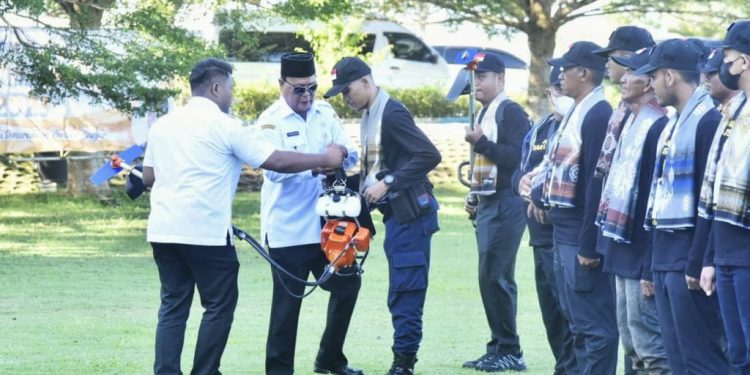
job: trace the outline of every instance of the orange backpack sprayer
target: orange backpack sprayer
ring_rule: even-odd
[[[337,270],[353,266],[359,257],[364,263],[368,252],[372,235],[368,229],[361,226],[357,218],[360,214],[362,206],[360,195],[346,188],[345,179],[337,179],[320,197],[316,206],[316,212],[327,220],[321,232],[321,248],[332,266]]]

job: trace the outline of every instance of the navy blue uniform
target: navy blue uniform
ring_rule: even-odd
[[[602,243],[596,245],[603,254],[603,271],[627,278],[653,281],[651,269],[651,255],[653,243],[652,233],[644,229],[644,221],[652,179],[654,165],[656,157],[656,150],[659,137],[668,121],[668,117],[663,117],[652,124],[644,144],[643,153],[639,170],[638,191],[635,207],[636,216],[634,220],[632,237],[630,243],[618,242],[606,237],[600,237]]]
[[[658,311],[663,340],[670,366],[675,374],[724,374],[729,372],[726,358],[721,349],[722,331],[718,308],[718,303],[715,296],[709,297],[701,290],[689,290],[685,278],[688,271],[689,258],[699,254],[698,259],[703,259],[702,254],[707,244],[711,223],[699,217],[694,229],[678,230],[673,231],[655,230],[653,234],[653,253],[652,265]],[[694,194],[698,198],[712,139],[722,115],[713,108],[701,118],[697,128],[695,151]]]
[[[669,373],[669,366],[661,336],[654,296],[643,296],[641,280],[654,281],[651,269],[651,257],[653,242],[652,233],[644,229],[644,222],[657,152],[658,140],[668,121],[668,117],[662,117],[652,124],[646,136],[643,146],[641,159],[638,171],[638,180],[633,221],[633,232],[630,238],[630,243],[618,242],[600,234],[597,250],[603,253],[603,268],[605,272],[615,275],[615,295],[617,307],[617,320],[625,358],[625,374],[648,373]]]
[[[573,337],[570,331],[568,318],[564,314],[560,306],[557,283],[554,270],[553,232],[552,225],[539,223],[532,217],[525,216],[529,234],[529,244],[534,250],[535,282],[538,300],[549,344],[556,361],[554,374],[572,374],[579,373],[573,347]],[[529,132],[522,156],[521,167],[514,174],[512,178],[512,185],[514,192],[518,194],[517,188],[522,177],[532,170],[542,162],[548,146],[557,130],[559,123],[552,113],[542,120]],[[531,143],[531,133],[535,133],[534,142]]]
[[[582,141],[574,208],[551,207],[548,215],[553,227],[553,232],[557,262],[560,271],[557,275],[561,306],[571,320],[571,330],[574,336],[574,344],[579,368],[583,374],[612,374],[616,373],[618,342],[618,331],[615,313],[615,304],[611,276],[603,272],[601,264],[594,268],[583,268],[578,261],[578,255],[590,258],[598,257],[596,250],[596,243],[598,231],[595,222],[602,186],[602,180],[594,175],[595,169],[606,133],[608,121],[612,113],[612,107],[603,101],[593,106],[585,116],[581,127]],[[533,195],[540,196],[539,188]]]
[[[388,190],[398,191],[422,185],[430,194],[429,203],[432,208],[412,222],[399,224],[393,216],[390,205],[382,208],[385,227],[384,247],[389,267],[389,281],[388,306],[391,313],[394,332],[393,351],[398,354],[412,356],[418,352],[422,337],[422,317],[428,281],[431,236],[439,229],[437,216],[438,204],[431,193],[432,187],[427,177],[427,173],[437,166],[441,159],[440,153],[422,131],[416,126],[410,113],[401,103],[393,99],[389,99],[383,112],[381,132],[381,143],[384,162],[395,179]]]

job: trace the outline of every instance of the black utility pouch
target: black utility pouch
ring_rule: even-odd
[[[419,210],[416,204],[416,200],[412,198],[411,189],[405,189],[403,190],[388,192],[388,203],[393,216],[399,224],[405,224],[413,221],[419,216]]]
[[[389,205],[394,217],[399,224],[405,224],[413,221],[417,218],[426,214],[430,213],[433,209],[430,202],[431,196],[426,190],[423,184],[422,184],[398,191],[388,192],[388,197]]]

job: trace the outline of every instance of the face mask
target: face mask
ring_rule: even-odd
[[[720,80],[728,89],[733,90],[739,90],[739,80],[742,73],[736,74],[732,74],[729,70],[730,66],[735,62],[729,63],[722,63],[719,72],[719,76]]]
[[[570,109],[574,104],[574,99],[563,95],[558,96],[551,96],[552,102],[553,107],[555,112],[559,114],[564,116]]]

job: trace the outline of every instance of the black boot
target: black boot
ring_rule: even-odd
[[[414,375],[414,365],[417,361],[416,354],[406,355],[400,354],[394,352],[394,356],[393,363],[390,369],[385,375]]]

